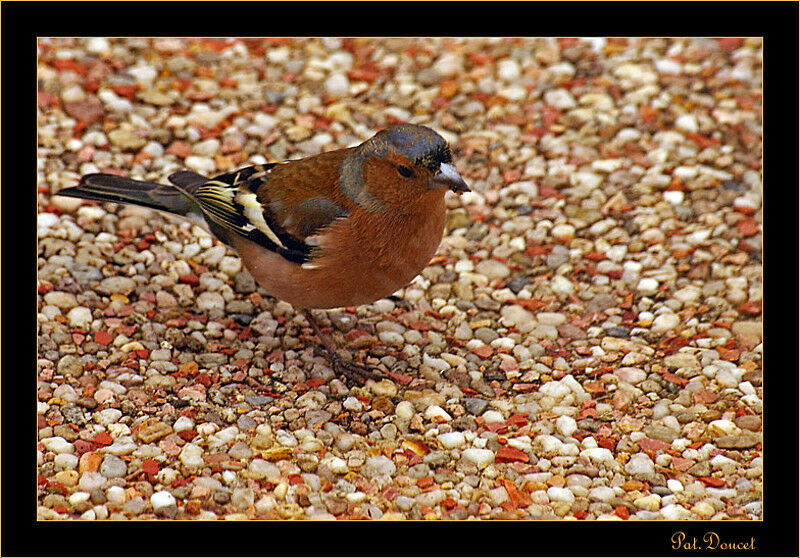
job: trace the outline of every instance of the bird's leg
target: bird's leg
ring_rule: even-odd
[[[379,379],[383,376],[375,369],[360,366],[344,358],[338,353],[337,348],[330,336],[324,334],[311,313],[308,309],[301,309],[303,314],[312,327],[321,344],[315,346],[316,352],[328,360],[331,364],[336,372],[345,376],[350,380],[362,383],[368,379]]]
[[[413,308],[410,302],[404,298],[394,295],[389,295],[388,299],[394,302],[396,306],[403,309],[407,311],[412,310]]]

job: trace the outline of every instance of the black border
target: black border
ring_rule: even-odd
[[[3,342],[2,439],[5,458],[2,463],[2,555],[108,555],[113,548],[125,555],[330,555],[517,556],[532,555],[609,556],[703,554],[670,550],[670,537],[677,529],[699,537],[710,529],[736,540],[755,535],[758,549],[737,555],[798,556],[797,413],[798,376],[795,371],[797,332],[791,320],[778,325],[779,307],[797,308],[795,284],[781,284],[797,267],[784,265],[784,246],[796,239],[798,167],[798,4],[794,2],[555,2],[381,2],[114,2],[2,2],[2,126],[4,202],[1,239],[5,266],[2,288],[6,303],[2,319]],[[223,522],[36,522],[30,490],[35,480],[28,418],[35,384],[35,316],[32,311],[37,268],[27,266],[35,237],[34,150],[35,36],[301,36],[305,35],[406,36],[448,35],[455,36],[765,36],[764,200],[766,261],[764,314],[769,320],[765,360],[770,372],[765,385],[765,509],[763,522],[411,522],[407,523]],[[14,300],[25,301],[18,312]],[[789,249],[789,259],[799,252]]]

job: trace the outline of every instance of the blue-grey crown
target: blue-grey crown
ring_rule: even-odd
[[[441,163],[451,163],[452,157],[448,144],[440,135],[431,129],[424,126],[411,124],[397,124],[388,127],[374,136],[376,140],[385,141],[394,151],[405,156],[415,165],[425,167],[433,171],[438,170]]]

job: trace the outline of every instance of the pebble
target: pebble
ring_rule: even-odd
[[[678,315],[671,313],[664,313],[655,317],[650,328],[653,333],[665,333],[674,329],[680,324],[680,318]]]
[[[186,445],[181,449],[179,458],[182,464],[188,468],[199,468],[203,467],[205,463],[202,456],[204,452],[202,448],[192,443]]]
[[[324,86],[326,93],[332,97],[344,97],[349,91],[350,86],[349,81],[346,75],[341,73],[335,73],[325,80]]]
[[[112,276],[101,281],[98,287],[98,292],[109,295],[116,294],[128,295],[133,291],[136,285],[135,281],[131,278],[120,276]]]
[[[455,449],[464,447],[466,443],[466,439],[463,432],[452,432],[440,434],[438,437],[439,442],[447,449]]]
[[[631,456],[630,460],[625,465],[625,471],[636,478],[641,478],[646,480],[651,477],[655,472],[655,467],[651,458],[643,453],[638,453]]]
[[[162,490],[157,492],[154,492],[150,498],[150,503],[156,513],[163,512],[177,506],[175,498],[168,490]]]
[[[578,427],[577,423],[574,418],[567,416],[560,416],[556,421],[556,427],[559,433],[566,437],[569,437],[577,431]]]
[[[556,502],[566,502],[571,503],[575,501],[575,497],[571,490],[567,488],[561,488],[552,486],[547,489],[547,494],[550,500]]]
[[[127,464],[121,459],[114,455],[109,454],[104,457],[99,470],[101,475],[107,478],[117,478],[124,477],[127,472]]]
[[[485,276],[491,281],[497,279],[501,279],[510,275],[510,271],[506,265],[496,260],[484,260],[479,262],[475,269],[479,273]]]
[[[396,467],[392,460],[384,456],[383,455],[368,457],[361,470],[364,475],[369,478],[377,477],[378,476],[391,475],[395,472]]]
[[[190,155],[184,159],[184,165],[188,168],[200,174],[210,174],[216,171],[216,165],[215,160],[207,156],[197,155]]]
[[[494,462],[495,456],[492,450],[476,448],[468,448],[462,452],[462,457],[466,460],[472,463],[478,467],[478,469],[483,469]]]
[[[622,381],[634,385],[640,384],[642,382],[648,377],[645,371],[636,367],[621,367],[614,371],[614,374]]]

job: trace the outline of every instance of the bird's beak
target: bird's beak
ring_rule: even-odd
[[[439,169],[430,180],[430,188],[448,189],[454,192],[462,193],[471,191],[453,165],[441,163]]]

